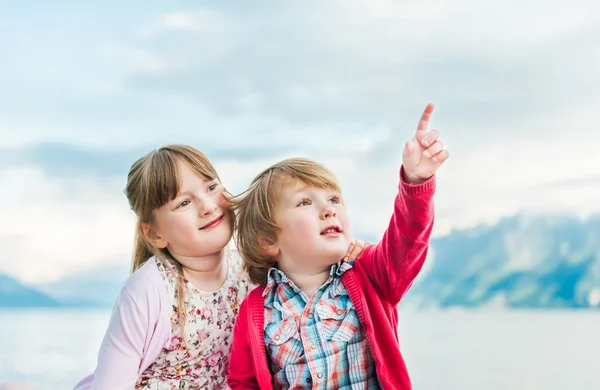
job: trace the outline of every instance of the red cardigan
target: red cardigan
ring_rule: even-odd
[[[380,243],[366,248],[359,260],[355,262],[354,267],[343,274],[342,278],[367,336],[376,367],[379,382],[383,389],[407,390],[412,388],[406,366],[399,347],[397,305],[421,269],[427,253],[434,218],[433,197],[435,190],[435,177],[419,185],[409,185],[402,180],[395,201],[394,212],[389,225]],[[273,389],[264,340],[264,301],[262,296],[264,285],[253,290],[242,304],[235,324],[229,370],[228,385],[233,389]]]

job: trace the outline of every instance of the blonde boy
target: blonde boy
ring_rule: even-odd
[[[410,380],[400,351],[397,332],[398,318],[397,305],[422,267],[428,248],[434,215],[433,196],[435,189],[435,173],[448,156],[435,130],[428,131],[428,122],[434,107],[430,104],[425,109],[413,139],[405,144],[399,189],[390,223],[380,243],[366,248],[360,259],[353,266],[340,262],[352,237],[351,227],[338,182],[332,173],[320,164],[306,159],[290,159],[279,162],[258,175],[238,203],[238,246],[251,280],[258,286],[242,304],[235,327],[228,384],[233,389],[328,388],[411,389]]]

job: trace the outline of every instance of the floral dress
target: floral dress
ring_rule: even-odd
[[[171,317],[172,330],[170,343],[161,352],[158,357],[142,374],[136,385],[136,389],[166,390],[181,389],[229,389],[226,383],[234,323],[241,303],[248,293],[248,279],[241,269],[241,263],[236,251],[227,251],[225,258],[228,268],[228,274],[225,283],[219,290],[212,292],[205,292],[198,289],[186,279],[184,288],[186,314],[185,337],[189,350],[185,346],[182,339],[176,310],[177,304],[176,288],[177,284],[177,271],[170,263],[157,259],[158,269],[166,284],[167,291],[171,299],[173,309]]]

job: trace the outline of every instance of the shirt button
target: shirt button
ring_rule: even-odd
[[[312,346],[311,344],[311,349],[313,349],[313,350],[317,348],[317,346],[313,344]]]
[[[279,340],[280,338],[279,334],[278,336],[277,334],[274,338],[275,340]]]
[[[311,319],[315,316],[311,313],[309,315],[308,313],[308,318]]]
[[[341,315],[343,312],[343,310],[341,309],[337,309],[336,312],[337,315]]]
[[[322,378],[323,377],[323,373],[318,373],[317,376],[318,378]]]

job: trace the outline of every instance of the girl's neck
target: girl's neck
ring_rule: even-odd
[[[224,250],[219,252],[199,258],[193,258],[177,259],[182,266],[185,278],[193,284],[197,288],[202,291],[211,292],[218,290],[225,283],[227,276],[227,262],[224,254]]]

